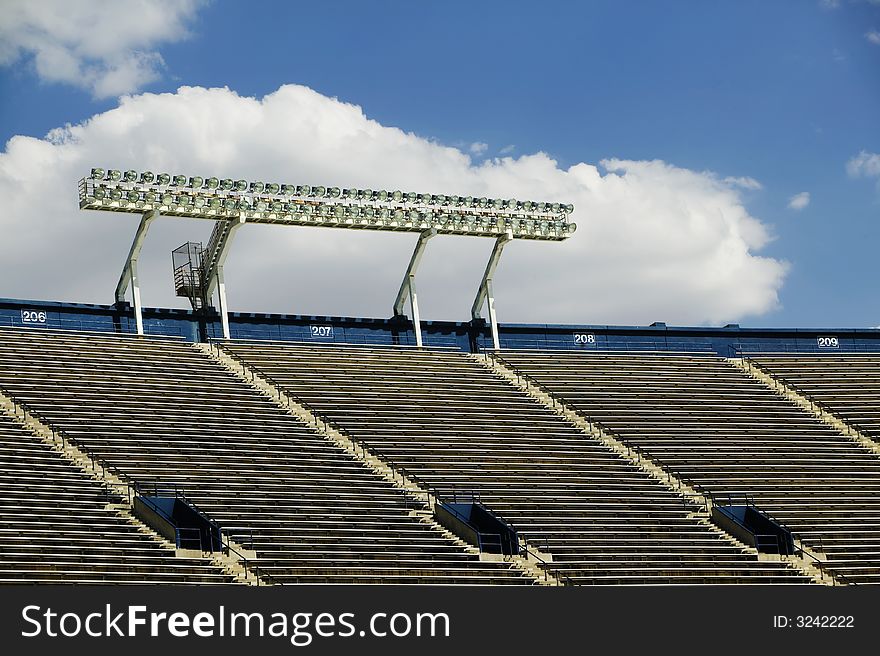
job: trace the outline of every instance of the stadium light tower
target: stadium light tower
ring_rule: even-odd
[[[495,349],[500,347],[492,290],[492,278],[504,245],[513,240],[563,241],[573,234],[577,226],[567,218],[574,208],[570,204],[409,192],[285,184],[217,178],[95,168],[79,182],[79,209],[121,212],[142,216],[116,291],[116,301],[124,301],[127,288],[131,285],[138,334],[143,334],[137,259],[150,224],[161,215],[215,220],[215,227],[202,258],[204,283],[208,300],[217,291],[224,338],[230,339],[223,267],[235,234],[246,222],[284,225],[419,233],[418,241],[394,304],[395,315],[402,315],[405,301],[410,300],[417,346],[422,344],[415,275],[428,241],[436,235],[450,235],[495,238],[495,245],[471,310],[473,319],[479,319],[482,306],[487,304]]]

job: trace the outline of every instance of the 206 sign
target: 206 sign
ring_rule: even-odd
[[[21,319],[24,324],[45,324],[47,320],[47,314],[45,311],[25,310],[21,310]]]
[[[817,338],[818,348],[840,348],[839,339],[835,336],[820,336]]]

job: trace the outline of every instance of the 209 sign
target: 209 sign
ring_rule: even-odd
[[[45,311],[25,310],[21,310],[21,319],[23,323],[45,324],[47,320],[47,315]]]
[[[834,336],[820,336],[817,338],[818,348],[839,348],[839,339]]]
[[[333,328],[332,326],[319,326],[311,325],[310,328],[310,333],[313,338],[318,338],[331,339],[334,337]]]

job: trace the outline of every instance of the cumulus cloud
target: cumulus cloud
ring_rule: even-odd
[[[494,281],[500,321],[619,323],[720,323],[765,313],[776,308],[787,264],[757,254],[771,238],[767,228],[744,208],[738,187],[714,174],[689,170],[661,161],[608,160],[562,168],[545,152],[474,162],[467,153],[369,119],[359,107],[320,95],[306,87],[287,85],[262,98],[241,97],[228,89],[181,88],[175,93],[125,96],[117,107],[80,124],[56,129],[45,138],[13,137],[0,157],[0,192],[6,203],[0,218],[0,277],[3,296],[109,303],[137,222],[136,215],[77,211],[76,181],[95,166],[286,182],[553,200],[574,203],[578,232],[564,243],[514,242],[506,248]],[[415,235],[252,225],[240,231],[225,269],[230,305],[234,310],[387,317],[415,241]],[[418,275],[423,318],[465,320],[493,241],[440,235],[431,242]],[[168,218],[157,220],[139,260],[143,300],[147,305],[187,307],[185,300],[173,297],[170,251],[187,240],[206,241],[212,226],[211,221]]]
[[[798,211],[807,207],[810,203],[811,198],[809,192],[801,192],[790,197],[788,204],[788,208]]]
[[[469,150],[471,154],[478,155],[482,155],[486,152],[488,148],[488,144],[483,142],[475,142],[469,145]]]
[[[880,45],[880,31],[876,30],[870,30],[865,34],[865,38],[871,43],[876,45]]]
[[[499,154],[504,155],[512,154],[515,151],[516,147],[514,144],[510,144],[503,147],[499,150]]]
[[[89,90],[97,98],[106,98],[132,92],[159,78],[164,65],[161,55],[152,49],[157,44],[179,41],[188,35],[187,26],[204,0],[74,0],[4,0],[0,18],[0,65],[11,66],[25,60],[32,64],[37,75],[44,81],[66,83]]]

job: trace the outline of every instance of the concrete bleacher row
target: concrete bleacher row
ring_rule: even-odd
[[[127,584],[150,583],[193,584],[231,583],[232,577],[222,572],[207,559],[175,557],[175,551],[144,532],[107,506],[117,500],[107,489],[70,463],[58,452],[5,415],[0,414],[0,583],[30,583]]]
[[[461,352],[383,347],[318,346],[231,341],[222,348],[242,359],[374,451],[413,473],[443,497],[476,495],[495,512],[513,525],[528,542],[552,555],[553,565],[578,584],[804,583],[810,581],[782,562],[761,561],[711,526],[694,518],[678,495],[637,467]]]
[[[85,450],[105,460],[138,483],[177,487],[214,519],[234,541],[257,552],[254,561],[277,582],[356,583],[531,584],[535,581],[507,563],[484,561],[414,515],[402,492],[205,355],[182,340],[5,330],[0,330],[0,388],[26,403],[42,420],[75,439]],[[57,490],[66,494],[66,481],[61,480]],[[23,469],[38,470],[24,458]]]
[[[809,546],[827,556],[827,569],[855,583],[880,583],[880,458],[719,357],[703,354],[669,353],[634,354],[507,351],[500,355],[507,364],[537,380],[543,387],[585,417],[599,423],[718,496],[729,493],[749,495],[757,505],[782,521]]]
[[[796,390],[821,403],[841,419],[871,438],[880,438],[880,356],[864,354],[807,355],[766,354],[749,355],[749,360]]]

